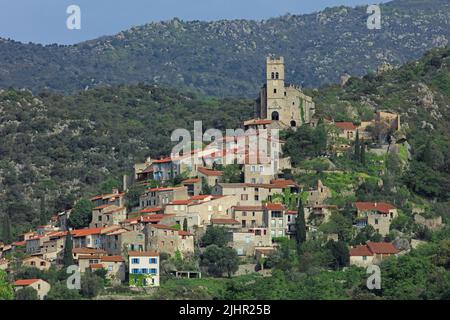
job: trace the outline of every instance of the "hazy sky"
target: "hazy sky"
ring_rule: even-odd
[[[288,13],[297,14],[314,12],[328,7],[343,5],[350,6],[371,4],[387,2],[384,0],[225,0],[0,0],[0,37],[9,38],[24,42],[53,43],[71,44],[105,35],[111,35],[134,26],[143,24],[153,21],[168,20],[175,17],[185,20],[251,19],[262,19],[279,16]],[[67,30],[66,21],[69,16],[66,12],[68,5],[78,5],[81,10],[81,30]]]

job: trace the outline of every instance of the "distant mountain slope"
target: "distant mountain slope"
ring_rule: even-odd
[[[219,96],[254,96],[264,77],[264,60],[267,54],[283,55],[286,60],[288,81],[309,86],[316,86],[337,82],[342,74],[363,75],[385,61],[397,65],[419,57],[430,48],[448,45],[450,37],[450,0],[395,0],[382,6],[382,30],[368,30],[366,26],[367,15],[365,6],[353,8],[338,7],[307,15],[289,15],[264,21],[249,21],[245,20],[206,22],[195,21],[183,22],[177,19],[167,22],[153,23],[122,32],[115,36],[105,37],[71,46],[24,44],[8,40],[0,40],[0,87],[26,87],[36,92],[46,88],[67,93],[101,84],[134,84],[139,82],[168,84],[172,86],[197,88],[207,94]]]
[[[253,101],[230,99],[208,99],[170,89],[142,85],[94,89],[68,96],[50,93],[33,96],[30,92],[10,90],[0,91],[0,225],[5,213],[10,216],[16,231],[22,231],[39,222],[39,217],[48,217],[81,196],[98,192],[99,183],[109,178],[120,180],[121,174],[133,172],[134,163],[142,161],[149,155],[156,157],[169,154],[172,148],[171,133],[178,128],[193,130],[194,120],[203,120],[203,129],[214,128],[237,128],[244,119],[248,119],[253,114]]]

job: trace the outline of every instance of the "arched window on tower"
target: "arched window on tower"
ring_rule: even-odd
[[[278,79],[279,79],[279,72],[276,72],[275,78]]]
[[[275,79],[275,74],[273,71],[271,74],[271,79]]]
[[[279,119],[279,113],[275,111],[273,113],[272,111],[271,118],[273,121],[278,121]]]
[[[296,121],[292,120],[290,123],[291,127],[296,127]]]

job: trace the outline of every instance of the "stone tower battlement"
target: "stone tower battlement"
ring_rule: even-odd
[[[283,126],[290,127],[297,127],[302,125],[311,123],[311,121],[315,111],[315,107],[311,97],[305,95],[302,91],[301,87],[293,84],[285,84],[285,72],[284,57],[277,57],[273,55],[266,58],[266,83],[261,90],[260,97],[256,106],[256,114],[258,118],[276,121]]]

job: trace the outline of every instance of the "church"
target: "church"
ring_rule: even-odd
[[[285,73],[284,58],[269,56],[266,61],[266,82],[262,88],[259,97],[256,102],[256,108],[255,112],[258,119],[270,121],[274,124],[270,127],[278,127],[282,129],[290,127],[295,128],[306,124],[314,126],[314,121],[313,117],[315,112],[315,105],[311,98],[303,93],[300,87],[290,84],[285,83]]]

